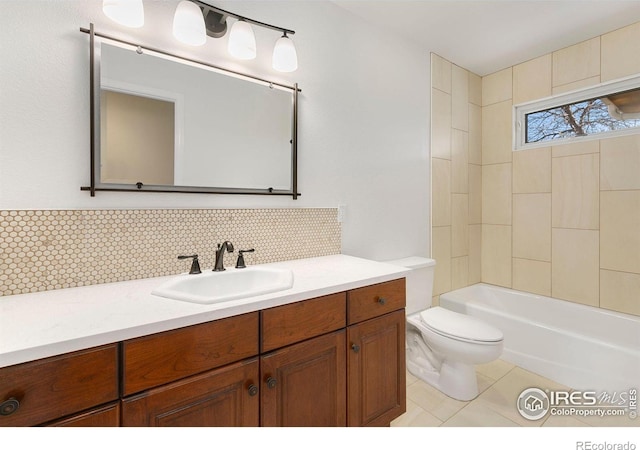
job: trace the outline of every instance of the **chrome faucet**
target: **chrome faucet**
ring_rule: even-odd
[[[224,255],[225,251],[232,253],[234,252],[234,248],[232,242],[226,241],[221,244],[218,244],[217,249],[215,255],[215,262],[213,271],[222,271],[226,270],[224,267]]]

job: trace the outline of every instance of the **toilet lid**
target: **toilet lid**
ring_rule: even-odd
[[[503,333],[498,329],[482,321],[470,316],[462,314],[440,307],[432,307],[420,313],[421,319],[424,324],[434,332],[456,338],[473,341],[486,342],[498,342],[503,340]]]

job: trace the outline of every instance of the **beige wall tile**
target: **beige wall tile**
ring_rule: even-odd
[[[551,192],[551,164],[552,160],[550,147],[513,152],[513,193],[534,193]]]
[[[514,194],[513,199],[513,257],[522,258],[543,261],[551,261],[551,194],[544,193],[542,194]]]
[[[446,93],[451,93],[452,83],[452,64],[447,60],[434,53],[431,53],[431,83],[432,87]]]
[[[482,225],[478,224],[469,226],[469,266],[468,270],[469,280],[469,284],[480,283],[482,278],[481,269],[481,253],[482,231]]]
[[[640,190],[633,191],[602,191],[601,196],[600,264],[601,268],[627,272],[640,273]]]
[[[479,76],[471,72],[468,72],[469,90],[469,102],[473,104],[478,106],[482,106],[482,77]]]
[[[600,270],[600,307],[628,314],[640,315],[640,274],[604,270]]]
[[[452,290],[458,289],[469,285],[469,256],[463,256],[461,257],[454,257],[452,260]]]
[[[598,231],[554,228],[552,238],[552,296],[558,298],[572,301],[597,307],[599,303],[599,266],[598,252],[599,246]]]
[[[498,285],[506,287],[511,287],[511,277],[512,265],[511,256],[512,252],[511,245],[511,226],[492,225],[482,224],[482,237],[481,274],[482,282]]]
[[[552,61],[551,54],[548,54],[531,60],[513,67],[513,103],[516,104],[539,99],[552,95]]]
[[[593,229],[599,229],[599,159],[597,154],[590,154],[566,157],[553,158],[552,165],[552,177],[553,227],[560,228]]]
[[[468,164],[469,176],[469,224],[482,224],[482,167],[474,164]]]
[[[568,92],[595,86],[600,83],[600,75],[596,76],[570,83],[553,87],[552,92],[553,95],[557,95]]]
[[[451,187],[453,193],[468,193],[468,152],[469,154],[468,147],[469,141],[467,132],[454,129],[452,129],[452,143],[451,148],[452,152],[451,159],[451,168],[452,172],[451,177],[452,182]]]
[[[503,164],[486,165],[482,166],[482,222],[486,224],[495,224],[510,225],[512,213],[512,195],[511,188],[512,182],[511,163]]]
[[[432,226],[447,226],[451,225],[451,161],[437,158],[432,158]]]
[[[640,189],[640,134],[633,135],[615,138],[601,139],[600,144],[600,190],[625,190]]]
[[[434,282],[433,295],[438,295],[451,291],[451,227],[432,227],[432,256],[436,261],[434,277]]]
[[[478,165],[482,164],[482,107],[473,104],[469,104],[469,162]]]
[[[452,127],[459,130],[468,131],[469,129],[468,119],[469,99],[469,90],[468,72],[459,66],[453,65],[452,68]]]
[[[468,255],[468,209],[469,211],[468,202],[469,194],[452,194],[452,257]]]
[[[558,86],[600,75],[600,36],[554,52],[553,53],[553,86]]]
[[[443,92],[436,89],[432,89],[431,133],[431,156],[436,158],[451,159],[451,95]]]
[[[482,80],[482,105],[485,106],[511,99],[512,97],[512,68],[508,68],[483,77]]]
[[[510,99],[503,102],[484,107],[482,109],[482,164],[493,164],[498,163],[511,162],[512,158],[512,105]]]
[[[591,140],[589,141],[585,141],[568,144],[556,145],[552,147],[552,157],[558,157],[580,155],[585,154],[598,153],[600,150],[600,140]]]
[[[551,263],[547,262],[513,258],[513,289],[529,292],[545,296],[551,296]]]
[[[602,80],[604,82],[640,73],[640,48],[638,44],[640,41],[640,22],[636,23],[601,36]]]
[[[439,306],[440,304],[440,296],[438,295],[432,297],[432,302],[431,306]]]

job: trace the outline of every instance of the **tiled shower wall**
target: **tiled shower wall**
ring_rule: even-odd
[[[640,23],[629,26],[486,76],[482,80],[482,281],[489,283],[640,316],[640,134],[512,152],[512,105],[630,76],[640,74]]]
[[[225,266],[234,267],[237,250],[255,248],[255,253],[246,253],[245,258],[247,265],[335,254],[341,252],[341,229],[335,208],[308,209],[236,209],[170,210],[74,210],[0,211],[0,296],[178,274],[189,270],[190,261],[177,261],[177,255],[198,254],[202,270],[213,268],[215,245],[229,239],[233,243],[236,251],[225,256]]]
[[[431,135],[432,169],[432,255],[436,262],[433,293],[435,303],[439,294],[479,282],[481,278],[481,269],[482,177],[481,77],[453,64],[437,55],[431,54],[432,78],[432,131]]]

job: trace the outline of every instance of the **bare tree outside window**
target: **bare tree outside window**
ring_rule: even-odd
[[[526,114],[526,130],[525,143],[531,143],[584,136],[611,131],[640,127],[640,89],[634,90],[560,106],[541,111]]]

